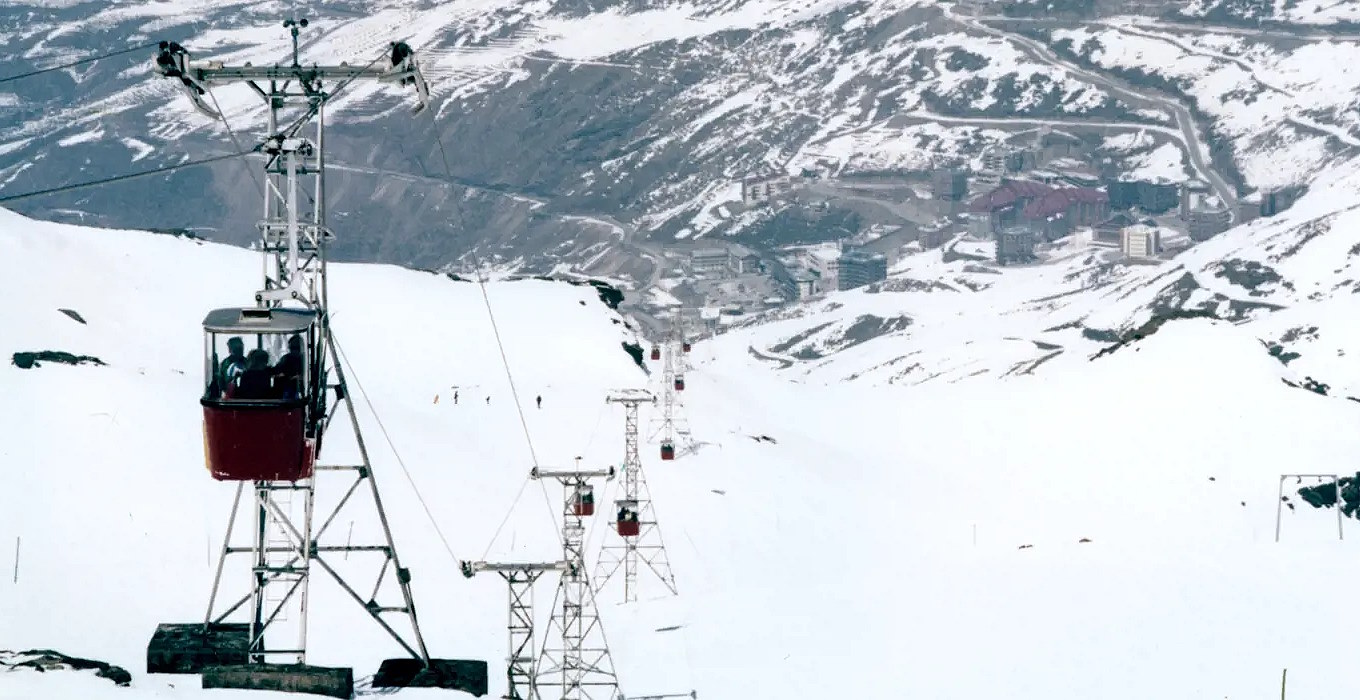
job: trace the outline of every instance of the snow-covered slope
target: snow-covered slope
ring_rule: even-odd
[[[855,380],[886,384],[955,381],[974,376],[1061,375],[1157,318],[1194,312],[1240,323],[1262,341],[1261,351],[1285,354],[1291,381],[1304,382],[1309,377],[1360,397],[1360,377],[1347,368],[1346,346],[1357,338],[1344,321],[1360,277],[1353,268],[1360,253],[1360,161],[1352,161],[1319,177],[1311,191],[1285,213],[1235,228],[1160,264],[1131,263],[1115,250],[1091,248],[1081,232],[1050,253],[1044,265],[1003,267],[957,258],[957,252],[989,255],[994,244],[967,240],[903,258],[886,282],[855,291],[830,293],[824,300],[752,318],[744,332],[719,339],[728,352],[752,352],[768,357],[771,368],[800,381],[821,383]]]
[[[1166,323],[1156,333],[1090,362],[1075,347],[1028,376],[887,386],[880,382],[789,381],[750,352],[784,324],[759,325],[696,344],[683,398],[699,449],[671,463],[643,455],[681,595],[622,607],[603,595],[602,613],[627,695],[695,690],[708,697],[793,698],[895,694],[946,698],[1241,697],[1273,692],[1288,666],[1291,697],[1322,695],[1356,651],[1335,604],[1360,569],[1329,512],[1288,508],[1279,545],[1273,542],[1279,474],[1345,472],[1355,449],[1355,403],[1286,386],[1290,370],[1263,349],[1253,326],[1201,318]],[[198,324],[205,309],[249,299],[259,262],[248,252],[167,236],[47,225],[4,213],[0,223],[0,277],[19,302],[0,306],[0,353],[53,349],[99,357],[106,365],[0,367],[0,544],[23,538],[18,583],[0,579],[0,648],[49,647],[122,665],[135,673],[130,697],[196,696],[192,679],[143,675],[144,647],[156,623],[200,616],[232,488],[210,480],[200,464]],[[331,294],[341,345],[457,557],[552,557],[557,491],[519,490],[532,463],[477,286],[390,267],[338,265]],[[606,388],[643,385],[648,378],[619,347],[631,335],[587,288],[525,280],[489,284],[488,293],[525,406],[535,454],[542,464],[615,462],[621,453],[621,416],[602,402]],[[1167,281],[1186,272],[1212,290],[1234,292],[1202,267],[1209,258],[1186,257],[1182,270],[1126,274],[1050,309],[1009,277],[1029,273],[1037,286],[1064,271],[1006,270],[990,289],[838,295],[843,307],[923,317],[896,340],[878,338],[839,355],[912,342],[935,372],[974,357],[985,367],[1004,367],[1021,357],[1006,345],[1047,337],[1042,329],[1101,309],[1131,324]],[[428,522],[394,455],[365,411],[375,463],[434,654],[490,661],[493,693],[500,693],[505,591],[497,579],[464,580]],[[313,663],[354,665],[360,677],[396,651],[355,608],[320,581],[314,586]],[[0,697],[113,697],[105,679],[18,671],[0,676]],[[1282,270],[1324,283],[1316,264],[1343,233],[1313,238]],[[1355,313],[1347,295],[1308,306],[1328,342],[1345,343],[1328,330]],[[1239,257],[1270,254],[1265,224],[1221,239]],[[973,282],[989,276],[960,269],[950,274]],[[1316,191],[1297,211],[1327,203]]]
[[[1211,122],[1213,130],[1233,151],[1245,187],[1252,189],[1275,189],[1309,183],[1318,172],[1357,153],[1360,143],[1360,123],[1356,116],[1360,74],[1349,68],[1360,55],[1360,45],[1351,41],[1281,42],[1279,37],[1223,34],[1211,31],[1184,32],[1121,21],[1051,32],[1055,47],[1103,69],[1138,77],[1141,81],[1185,95]]]

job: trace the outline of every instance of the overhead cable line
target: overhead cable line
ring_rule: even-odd
[[[490,300],[482,269],[482,261],[474,250],[469,250],[477,270],[476,277],[486,308],[511,391],[513,400],[520,420],[527,447],[529,451],[533,466],[537,468],[539,464],[523,407],[519,397],[513,374]],[[446,151],[439,133],[439,123],[434,110],[430,109],[432,132],[437,144],[442,164],[448,183],[453,184],[453,175],[449,165]],[[561,541],[562,531],[556,517],[558,511],[553,506],[544,481],[539,479],[539,485],[555,531]]]
[[[99,60],[158,46],[160,42],[150,42],[113,52],[85,58],[48,68],[35,70],[15,75],[0,78],[0,83],[5,83],[50,72],[56,71]]]
[[[537,468],[539,465],[524,411],[520,402],[510,365],[489,298],[483,274],[481,261],[475,251],[470,251],[478,270],[476,277],[483,297],[506,374],[533,464]],[[431,111],[431,120],[435,139],[438,146],[442,164],[449,182],[452,183],[453,178],[443,143],[438,131],[438,122]]]
[[[381,419],[358,377],[353,365],[348,359],[338,341],[332,336],[331,341],[335,347],[339,360],[349,367],[350,375],[359,391],[360,395],[363,399],[384,437],[430,522],[452,560],[456,563],[461,561],[456,555],[425,500]]]
[[[18,200],[99,186],[147,176],[175,171],[184,168],[218,162],[251,154],[260,150],[260,145],[251,149],[238,152],[190,161],[183,163],[105,178],[13,195],[0,197],[0,203],[4,203]]]
[[[215,96],[214,92],[208,90],[208,96],[212,100],[221,121],[225,127],[234,147],[239,151],[243,150],[234,130],[228,120],[225,112],[221,107]],[[261,181],[255,171],[250,167],[249,163],[242,161],[244,168],[252,180],[260,190],[262,196],[267,197],[268,192],[265,186]]]

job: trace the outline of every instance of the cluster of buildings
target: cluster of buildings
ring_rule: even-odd
[[[761,259],[758,254],[746,247],[734,244],[726,247],[717,246],[692,250],[689,254],[689,265],[691,272],[701,275],[722,277],[734,274],[757,274],[762,271]]]
[[[836,290],[843,291],[854,289],[886,279],[888,263],[885,255],[838,243],[810,247],[791,259],[780,262],[771,262],[770,271],[787,299],[804,299]]]
[[[1026,232],[1029,240],[1053,241],[1068,235],[1078,226],[1094,226],[1109,216],[1109,198],[1105,191],[1089,187],[1060,186],[1025,180],[1005,180],[1001,185],[973,199],[968,205],[970,233],[979,238],[998,238],[1004,232],[1017,240],[1026,239],[1019,233]],[[1005,256],[998,254],[999,262]]]

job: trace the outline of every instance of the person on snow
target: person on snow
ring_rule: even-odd
[[[541,409],[542,399],[541,395],[540,395],[536,397],[537,407],[537,408]]]

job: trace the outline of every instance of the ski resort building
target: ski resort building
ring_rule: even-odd
[[[1161,249],[1159,228],[1141,224],[1136,224],[1122,229],[1121,234],[1121,251],[1130,258],[1153,258]]]
[[[731,270],[731,254],[724,248],[707,248],[694,250],[690,254],[690,265],[693,272],[711,275],[718,274],[725,274]]]
[[[1012,263],[1025,263],[1034,261],[1036,257],[1034,253],[1035,236],[1032,230],[1021,227],[1010,227],[998,233],[996,245],[996,259],[999,264],[1004,265]]]
[[[976,198],[969,203],[971,213],[987,215],[992,233],[1013,227],[1026,227],[1050,240],[1054,240],[1068,234],[1075,226],[1091,226],[1108,216],[1109,200],[1105,192],[1096,189],[1081,187],[1053,186],[1032,181],[1006,180],[1000,186]]]
[[[1215,197],[1210,196],[1205,198],[1190,211],[1188,223],[1189,234],[1192,240],[1198,242],[1206,240],[1228,229],[1231,224],[1232,212]]]
[[[853,289],[886,279],[887,273],[887,260],[885,255],[861,250],[850,250],[841,254],[836,262],[837,288],[843,291]]]

